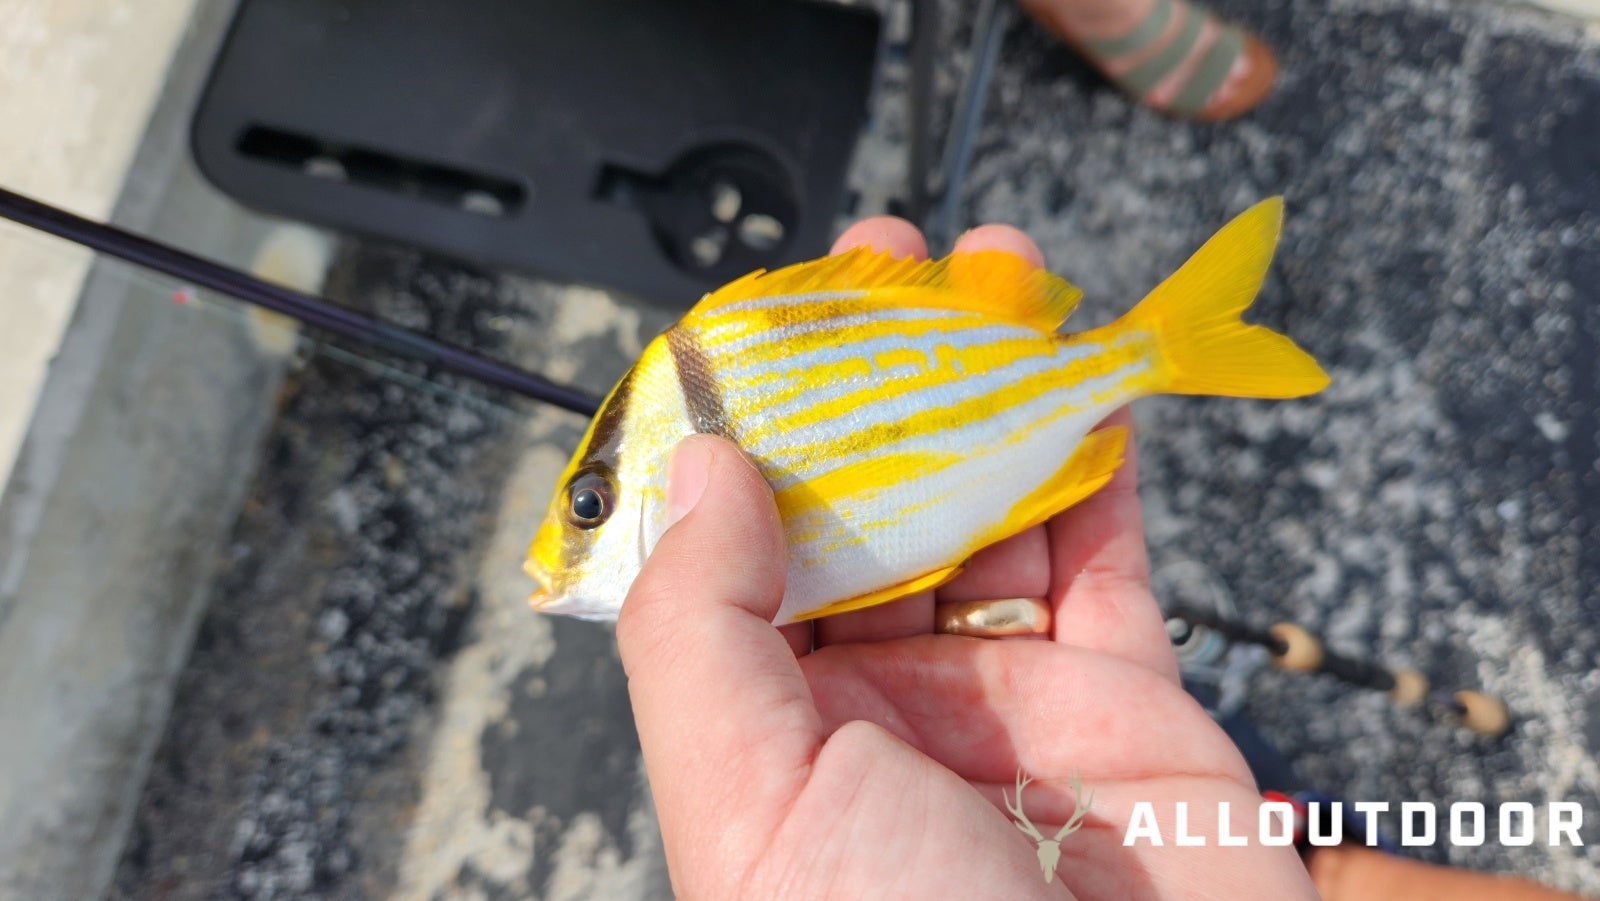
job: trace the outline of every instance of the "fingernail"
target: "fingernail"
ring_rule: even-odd
[[[713,453],[708,441],[697,436],[692,436],[679,443],[669,462],[668,483],[666,494],[668,528],[677,523],[699,502],[707,487]]]

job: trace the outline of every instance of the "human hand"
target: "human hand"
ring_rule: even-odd
[[[1230,802],[1234,824],[1253,825],[1260,799],[1238,750],[1178,684],[1176,661],[1149,587],[1132,446],[1120,471],[1102,491],[1050,521],[978,553],[962,575],[936,592],[940,601],[1046,596],[1054,612],[1053,641],[989,640],[933,634],[935,593],[779,630],[769,625],[783,595],[786,551],[770,489],[734,444],[699,435],[682,442],[670,463],[667,529],[634,585],[617,621],[618,640],[675,890],[686,899],[836,896],[1166,898],[1315,896],[1291,848],[1217,846],[1217,802]],[[1070,777],[1077,772],[1094,799],[1080,830],[1063,839],[1057,881],[1045,882],[1033,840],[1021,833],[1001,805],[1021,769],[1034,779],[1020,805],[1046,837],[1074,814]],[[882,218],[860,222],[841,238],[834,251],[861,244],[923,257],[922,237],[904,221]],[[955,250],[1004,249],[1040,263],[1038,248],[1015,229],[990,226],[967,233]],[[1165,844],[1122,845],[1135,802],[1152,802]],[[1188,802],[1188,833],[1210,838],[1205,847],[1174,847],[1174,803]]]

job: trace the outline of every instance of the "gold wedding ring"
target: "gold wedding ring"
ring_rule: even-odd
[[[1031,635],[1047,635],[1051,633],[1052,618],[1051,607],[1046,599],[1033,597],[972,601],[939,602],[935,608],[935,633],[986,638],[998,638]]]

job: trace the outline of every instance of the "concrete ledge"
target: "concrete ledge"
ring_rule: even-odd
[[[208,311],[172,303],[174,285],[114,263],[95,261],[54,360],[0,507],[0,785],[0,898],[99,898],[110,879],[208,588],[254,463],[260,436],[270,419],[283,366],[281,356],[260,346],[251,323],[217,301]],[[201,183],[186,160],[188,112],[232,4],[205,5],[191,25],[114,214],[116,223],[221,259],[249,259],[271,225],[243,213]],[[45,236],[11,230],[17,253],[76,263],[83,253]]]

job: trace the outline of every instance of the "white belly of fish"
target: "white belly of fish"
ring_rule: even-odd
[[[1090,404],[1086,398],[1119,382],[1127,374],[1118,371],[1067,393],[1052,392],[956,430],[917,436],[880,449],[883,454],[922,450],[957,454],[957,462],[929,473],[907,472],[888,477],[877,491],[838,499],[827,507],[785,522],[790,556],[785,596],[775,623],[788,623],[832,602],[858,597],[958,563],[980,548],[973,543],[1002,524],[1016,502],[1057,473],[1086,435],[1104,416],[1130,398],[1115,396]],[[959,382],[951,390],[962,394]]]

